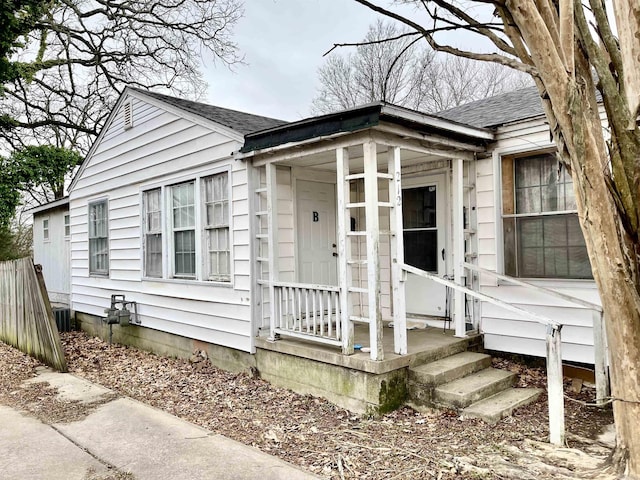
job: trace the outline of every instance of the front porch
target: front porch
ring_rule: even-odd
[[[467,336],[463,338],[457,338],[452,330],[445,330],[435,327],[427,327],[407,330],[407,353],[403,355],[388,353],[383,360],[372,360],[368,353],[357,350],[351,355],[344,355],[334,347],[303,338],[283,337],[276,341],[269,340],[267,333],[256,339],[256,348],[312,360],[322,363],[374,374],[382,374],[429,362],[470,349],[477,349],[481,347],[481,336],[477,334]],[[354,329],[354,344],[366,345],[369,340],[369,332],[366,325],[356,325]],[[387,324],[383,328],[383,348],[385,352],[393,352],[394,344],[393,328]]]
[[[384,413],[398,408],[406,404],[416,405],[424,395],[424,389],[412,382],[411,370],[463,352],[481,349],[481,335],[474,335],[463,338],[456,338],[452,331],[434,327],[428,327],[423,329],[409,330],[407,334],[408,353],[404,355],[390,353],[382,360],[372,360],[368,353],[357,351],[351,355],[344,355],[334,347],[299,338],[284,337],[274,342],[264,336],[256,339],[256,366],[261,377],[269,382],[298,392],[326,398],[335,404],[354,412],[372,414]],[[354,329],[354,339],[356,343],[369,341],[369,333],[366,325],[356,325]],[[391,327],[385,325],[382,338],[385,350],[392,351],[394,335]]]
[[[356,365],[363,371],[389,368],[372,364],[389,360],[388,365],[409,365],[413,350],[428,349],[429,335],[407,335],[407,315],[439,316],[451,318],[455,338],[465,338],[469,332],[477,332],[477,311],[460,289],[447,290],[451,285],[472,287],[478,276],[465,271],[463,264],[476,256],[474,170],[475,156],[484,151],[493,134],[378,103],[370,107],[340,114],[340,118],[322,117],[247,136],[242,159],[251,161],[248,186],[255,196],[249,212],[253,214],[254,294],[254,331],[256,347],[263,348],[265,331],[274,351],[299,340],[298,349],[325,355],[336,365]],[[353,348],[358,343],[370,349],[367,363],[362,363],[367,355]],[[431,281],[445,277],[450,286]],[[393,330],[384,326],[392,322]]]

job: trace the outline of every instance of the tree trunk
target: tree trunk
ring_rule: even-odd
[[[579,208],[591,262],[605,312],[607,337],[610,354],[610,366],[613,406],[617,438],[616,450],[614,457],[617,468],[623,470],[632,478],[640,477],[640,399],[638,395],[640,388],[640,298],[636,281],[638,277],[637,263],[633,261],[635,245],[627,238],[621,242],[625,235],[622,229],[601,169],[602,161],[595,148],[586,148],[583,162],[585,175],[589,182],[589,187],[584,190],[584,198],[578,200],[583,206]],[[590,126],[594,130],[601,129],[599,120]]]
[[[588,58],[585,43],[575,43],[573,49],[553,42],[553,26],[547,25],[532,1],[508,1],[507,6],[539,72],[537,83],[553,135],[563,161],[571,167],[581,226],[584,234],[593,271],[605,312],[607,337],[610,353],[610,366],[614,415],[616,428],[617,442],[614,458],[616,473],[624,473],[630,478],[640,478],[640,343],[640,298],[638,258],[639,247],[637,238],[632,238],[624,228],[620,213],[629,202],[616,204],[611,184],[618,182],[624,187],[629,180],[626,169],[618,168],[613,174],[598,108],[590,63],[598,59]],[[621,132],[619,118],[610,119],[613,150],[612,155],[618,155],[615,165],[633,165],[640,156],[640,144],[626,132]],[[610,105],[620,106],[619,98],[606,104],[608,115],[629,115],[629,112],[611,111]]]

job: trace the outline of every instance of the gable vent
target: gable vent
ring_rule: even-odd
[[[123,114],[124,120],[124,129],[127,130],[133,127],[133,123],[132,108],[131,102],[128,102],[124,104]]]

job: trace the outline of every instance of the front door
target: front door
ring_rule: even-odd
[[[298,274],[299,282],[308,284],[337,285],[336,213],[335,184],[297,180],[296,187],[297,211]]]
[[[446,271],[445,259],[446,223],[444,203],[445,174],[439,174],[426,177],[403,179],[402,201],[403,205],[403,234],[405,263],[442,277]],[[408,273],[406,283],[406,310],[408,314],[434,316],[445,316],[446,288],[430,280]]]

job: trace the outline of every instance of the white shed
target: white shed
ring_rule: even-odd
[[[33,217],[33,253],[34,263],[42,265],[42,270],[50,301],[55,304],[62,304],[68,306],[70,302],[70,233],[69,199],[66,197],[35,208],[31,210]]]

